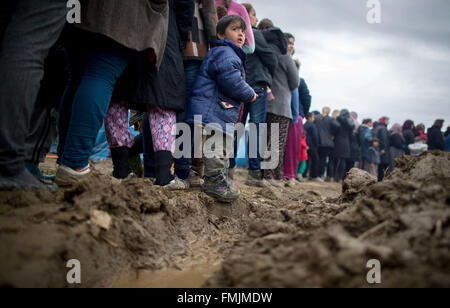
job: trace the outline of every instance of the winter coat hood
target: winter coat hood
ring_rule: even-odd
[[[288,50],[288,41],[285,36],[281,29],[277,28],[271,28],[266,30],[262,31],[265,38],[268,43],[272,45],[277,47],[276,51],[277,51],[283,55],[287,54]]]

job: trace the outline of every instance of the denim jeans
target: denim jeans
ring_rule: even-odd
[[[57,41],[66,22],[67,6],[67,0],[19,0],[14,14],[5,31],[0,59],[0,174],[8,176],[20,173],[25,167],[25,140],[29,132],[31,118],[44,72],[44,61],[50,49]]]
[[[185,71],[186,93],[186,100],[190,99],[195,81],[198,75],[201,65],[201,61],[191,61],[189,62],[185,62],[185,66],[184,71]],[[175,159],[175,173],[177,177],[184,180],[188,178],[189,176],[191,165],[191,157],[183,157],[179,159]],[[177,123],[185,123],[185,114],[184,112],[177,115]],[[191,130],[192,135],[191,138],[193,142],[193,130]],[[180,150],[184,150],[181,147]]]
[[[242,123],[246,123],[249,114],[250,114],[250,118],[249,122],[256,124],[258,140],[257,145],[258,146],[257,153],[257,158],[249,158],[249,170],[261,170],[261,164],[262,160],[260,150],[260,124],[265,123],[266,121],[267,112],[268,96],[266,87],[259,89],[260,95],[255,102],[249,103],[244,105],[244,110],[242,119]],[[230,159],[230,168],[235,168],[236,164],[237,150],[239,139],[238,141],[235,135],[235,157]],[[248,149],[248,142],[247,147]]]
[[[61,164],[75,168],[81,168],[87,166],[99,131],[101,129],[112,95],[114,87],[117,81],[122,74],[128,64],[133,51],[118,44],[110,44],[104,47],[97,47],[90,51],[84,63],[83,77],[74,97],[70,122],[65,140],[64,150],[62,155]]]

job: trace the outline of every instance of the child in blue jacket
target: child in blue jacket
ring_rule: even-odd
[[[240,120],[243,104],[255,101],[257,96],[253,89],[245,82],[245,72],[244,68],[245,56],[243,49],[245,39],[246,23],[240,16],[232,15],[221,19],[217,26],[217,31],[219,40],[216,47],[209,52],[201,67],[200,71],[193,88],[192,96],[187,107],[187,123],[205,126],[215,131],[215,135],[207,137],[205,143],[211,145],[211,156],[206,153],[205,166],[205,181],[203,187],[205,193],[223,202],[231,202],[237,199],[240,193],[227,178],[230,154],[233,150],[235,126]],[[220,145],[213,142],[221,132],[223,136],[223,151],[219,149]]]

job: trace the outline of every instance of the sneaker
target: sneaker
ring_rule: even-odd
[[[236,200],[240,197],[240,191],[233,187],[231,183],[227,181],[224,175],[221,174],[216,177],[212,178],[208,177],[205,178],[205,181],[202,187],[204,193],[216,199],[221,202],[230,203]]]
[[[58,170],[55,181],[59,186],[64,187],[71,186],[82,182],[88,178],[91,173],[91,169],[89,165],[80,171],[77,171],[69,167],[62,165],[61,165]]]
[[[296,186],[296,181],[292,179],[286,179],[285,186],[288,187],[292,188]]]
[[[187,190],[189,190],[190,186],[190,185],[189,181],[185,180],[182,180],[177,177],[175,177],[175,179],[171,181],[168,185],[164,186],[164,188],[170,191]]]
[[[263,181],[261,172],[256,170],[250,170],[248,176],[247,180],[245,183],[245,185],[255,187],[265,187],[267,186],[265,181]]]
[[[201,188],[204,182],[204,181],[194,170],[190,170],[190,172],[189,176],[187,180],[191,188]]]
[[[324,181],[324,180],[318,177],[311,180],[314,182],[323,183]]]
[[[38,180],[45,185],[50,185],[54,184],[55,176],[46,175],[42,173],[37,164],[27,162],[25,165],[29,172]]]
[[[281,188],[285,186],[285,185],[282,181],[278,181],[274,179],[271,179],[266,181],[270,184],[269,185],[279,188]]]
[[[15,190],[36,190],[49,191],[54,192],[53,187],[48,187],[36,179],[28,170],[29,169],[25,169],[20,173],[10,177],[6,177],[0,176],[0,190],[8,190],[6,191]],[[57,186],[56,187],[57,190]]]
[[[297,181],[303,183],[305,181],[303,177],[303,175],[299,174],[297,176]]]

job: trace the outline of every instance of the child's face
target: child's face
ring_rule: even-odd
[[[234,21],[228,26],[224,34],[218,34],[219,39],[222,40],[226,39],[230,40],[242,49],[245,43],[245,32],[242,28],[240,22],[236,21]]]
[[[373,146],[375,147],[379,147],[379,145],[380,145],[378,141],[374,141],[376,142],[373,142]]]

